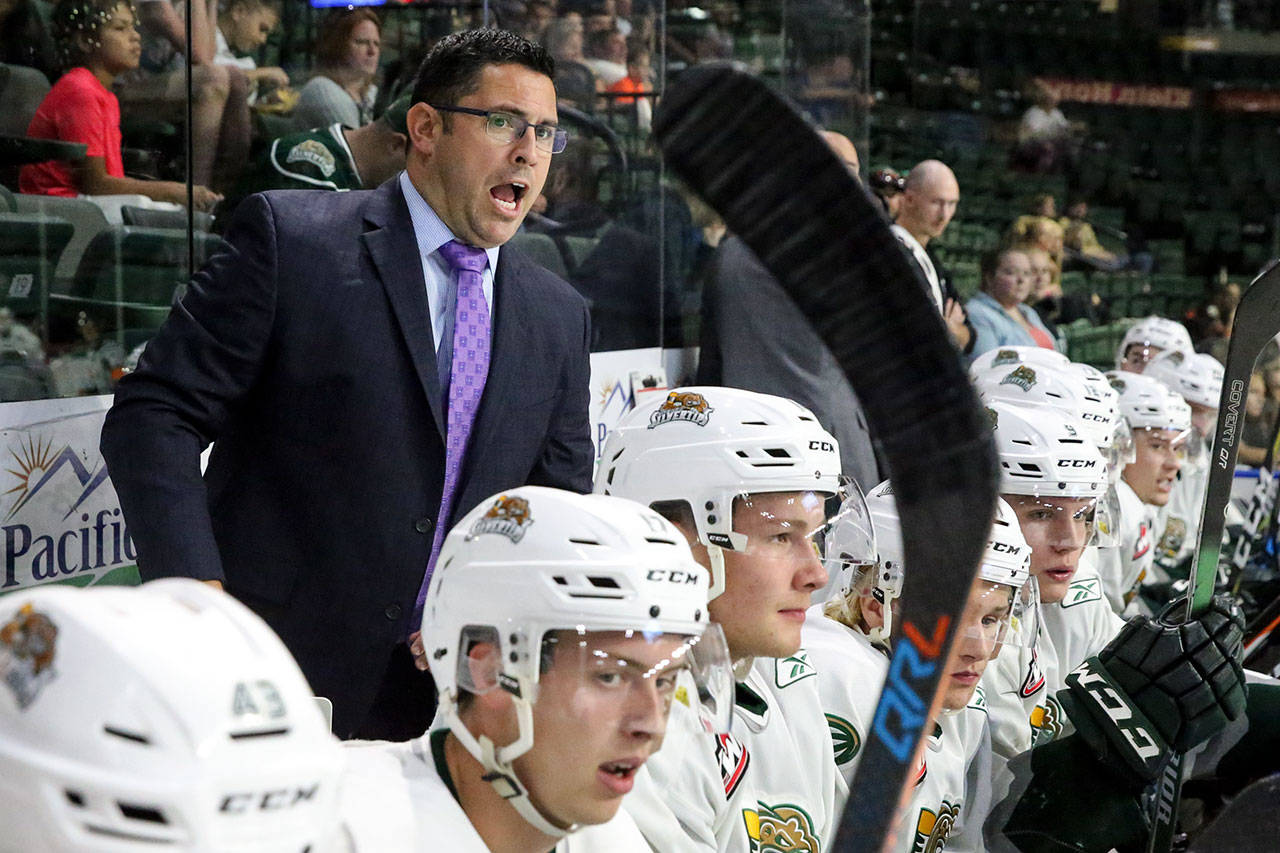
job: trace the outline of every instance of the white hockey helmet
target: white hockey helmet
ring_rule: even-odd
[[[229,596],[193,579],[162,579],[136,588],[47,586],[0,597],[0,826],[0,850],[43,853],[169,849],[187,851],[297,851],[324,847],[338,830],[338,789],[344,758],[305,680],[283,644],[259,617]]]
[[[1008,591],[995,591],[990,594],[1008,596],[1009,608],[998,630],[997,642],[991,656],[995,658],[1003,644],[1009,643],[1021,646],[1034,647],[1039,616],[1039,595],[1038,586],[1030,571],[1032,549],[1023,535],[1015,512],[1005,500],[998,498],[995,514],[978,570],[978,577],[983,581],[1008,587]],[[1010,625],[1021,628],[1010,633],[1006,630]]]
[[[1181,396],[1164,385],[1161,381],[1143,374],[1133,374],[1126,372],[1116,372],[1110,376],[1111,385],[1119,394],[1120,409],[1131,429],[1165,429],[1185,433],[1191,426],[1191,408]]]
[[[745,551],[748,537],[734,530],[734,500],[752,494],[800,492],[832,497],[842,491],[839,445],[808,409],[788,399],[745,390],[717,387],[689,387],[672,390],[665,399],[649,401],[623,416],[605,439],[595,481],[594,492],[620,496],[651,506],[667,502],[685,502],[692,511],[698,541],[707,546],[713,569],[710,600],[725,589],[721,548]]]
[[[1144,318],[1127,330],[1116,352],[1116,370],[1124,370],[1128,357],[1130,346],[1140,346],[1143,352],[1141,361],[1145,363],[1161,351],[1180,350],[1186,353],[1192,352],[1194,348],[1187,329],[1181,323],[1167,318],[1152,315]],[[1129,361],[1130,367],[1138,366],[1136,362]]]
[[[642,675],[646,679],[676,672],[693,693],[686,697],[709,731],[727,731],[733,702],[733,674],[720,627],[710,624],[707,608],[708,571],[694,560],[687,542],[678,529],[649,508],[621,498],[526,486],[487,499],[461,519],[446,537],[425,598],[421,638],[440,697],[440,713],[461,744],[483,765],[492,785],[528,822],[554,838],[571,832],[536,809],[512,764],[534,745],[533,706],[537,700],[539,679],[560,636],[582,637],[591,632],[624,632],[655,642],[664,637],[681,641],[663,662]],[[520,734],[514,743],[497,747],[487,736],[473,736],[458,715],[462,693],[482,694],[500,688],[513,696]],[[468,652],[477,641],[494,645],[498,669],[479,681],[469,664]],[[612,665],[603,653],[594,654],[596,664]]]
[[[994,367],[974,375],[974,383],[982,399],[989,401],[1002,400],[1016,406],[1027,406],[1048,409],[1080,422],[1086,436],[1101,451],[1106,451],[1114,441],[1116,424],[1120,419],[1116,394],[1104,379],[1100,382],[1088,379],[1071,362],[1034,367],[1029,364]]]
[[[1224,366],[1210,355],[1202,353],[1188,353],[1178,350],[1160,352],[1148,364],[1143,374],[1159,381],[1171,390],[1182,396],[1187,403],[1213,409],[1218,409],[1224,376]]]
[[[1063,366],[1070,363],[1067,356],[1055,350],[1038,346],[1007,346],[994,348],[983,353],[974,358],[969,368],[970,377],[976,379],[979,375],[994,369],[1006,368],[1011,369],[1024,364],[1036,367]]]
[[[1001,472],[1000,493],[1052,498],[1098,498],[1107,490],[1106,463],[1094,444],[1085,437],[1084,429],[1079,421],[1050,410],[1016,406],[1003,401],[991,401],[986,407],[992,423]]]
[[[875,643],[888,643],[892,629],[894,602],[901,596],[904,578],[904,551],[900,521],[890,480],[884,480],[866,495],[866,505],[873,530],[876,560],[864,567],[852,586],[861,588],[861,593],[873,597],[881,607],[883,625],[868,630],[867,635]],[[866,578],[869,582],[864,587],[858,582]]]

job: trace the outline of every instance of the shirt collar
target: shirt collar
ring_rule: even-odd
[[[399,174],[399,183],[408,207],[420,252],[425,256],[435,253],[442,245],[457,238],[440,218],[411,182],[405,170]],[[484,249],[488,259],[490,272],[496,270],[500,246]]]

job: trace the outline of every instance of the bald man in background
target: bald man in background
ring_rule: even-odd
[[[960,299],[948,278],[940,274],[936,263],[926,249],[930,241],[942,235],[954,216],[960,197],[958,181],[950,168],[938,160],[925,160],[913,167],[907,175],[899,204],[899,211],[893,230],[919,268],[930,286],[931,294],[958,348],[967,354],[973,347],[973,333]]]
[[[729,234],[717,249],[714,274],[704,290],[701,351],[696,384],[721,385],[788,397],[811,409],[821,424],[839,440],[843,471],[866,490],[887,476],[887,469],[880,463],[860,405],[839,364],[799,309],[749,248],[737,237]],[[824,130],[820,134],[854,177],[858,177],[859,159],[855,146],[845,135]]]

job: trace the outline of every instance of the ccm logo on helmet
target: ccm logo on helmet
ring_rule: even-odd
[[[679,570],[670,570],[650,569],[646,575],[646,579],[655,582],[665,581],[676,584],[691,585],[696,585],[699,580],[699,575],[691,574],[687,572]]]
[[[1097,464],[1097,460],[1081,460],[1083,459],[1065,460],[1058,460],[1057,467],[1084,468],[1092,468]]]
[[[1022,546],[1016,546],[994,540],[989,542],[989,548],[993,551],[999,553],[1007,553],[1013,555],[1019,554],[1022,550]]]
[[[236,793],[225,795],[219,807],[220,812],[230,814],[244,814],[269,811],[278,811],[292,808],[303,802],[313,800],[319,789],[319,784],[315,783],[307,787],[299,787],[291,789],[279,789],[256,793]]]
[[[809,450],[818,450],[826,452],[835,452],[835,447],[833,443],[821,440],[811,440],[809,443]]]

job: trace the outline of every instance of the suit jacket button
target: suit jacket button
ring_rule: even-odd
[[[384,615],[390,621],[396,621],[402,616],[402,609],[400,605],[396,604],[390,604],[385,608]]]
[[[418,533],[423,534],[429,533],[431,531],[433,524],[432,519],[428,517],[424,517],[414,521],[414,528]]]

